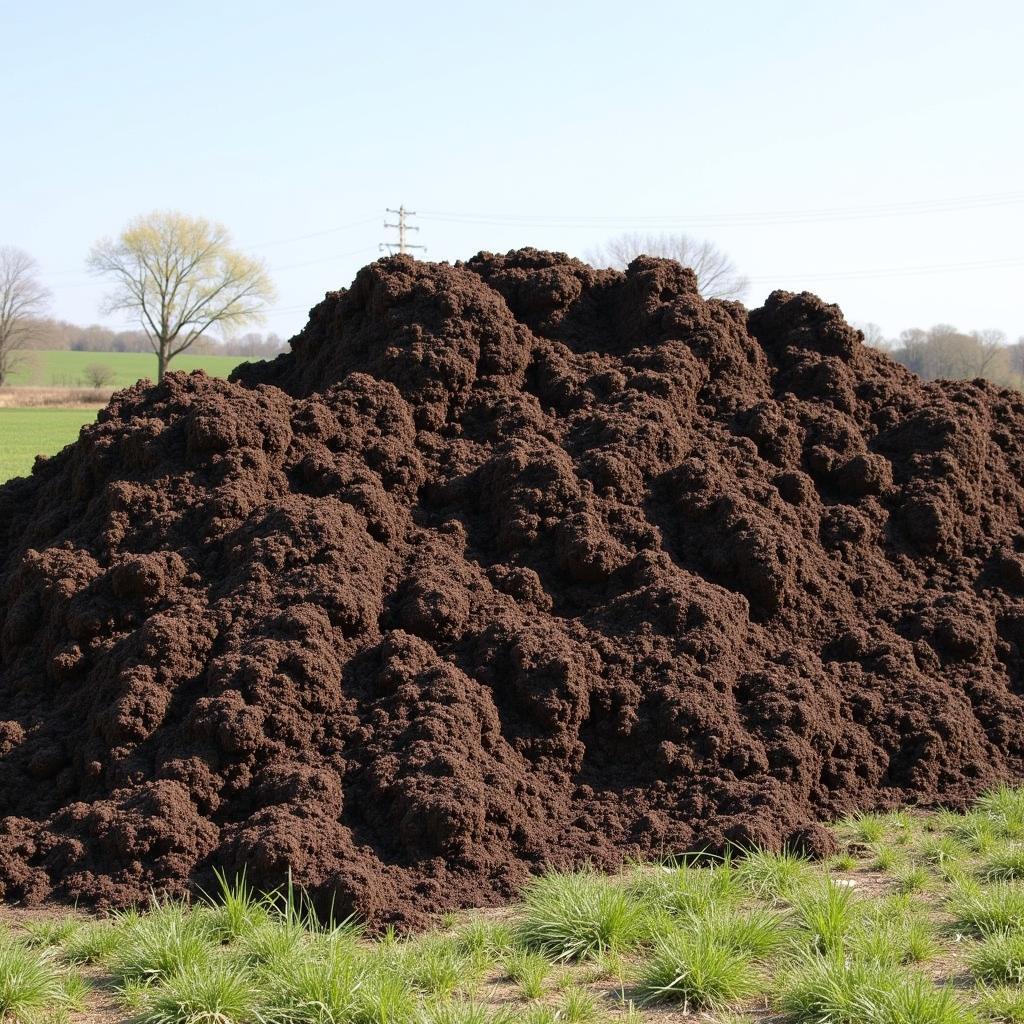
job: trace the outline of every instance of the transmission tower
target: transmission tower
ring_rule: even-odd
[[[389,229],[398,229],[398,243],[382,242],[379,247],[381,251],[386,250],[392,255],[396,250],[401,254],[405,254],[412,250],[427,250],[425,245],[412,244],[405,240],[408,232],[419,232],[420,228],[409,224],[407,218],[415,216],[415,211],[406,210],[403,205],[397,209],[387,208],[386,213],[397,215],[397,223],[384,222],[384,228]]]

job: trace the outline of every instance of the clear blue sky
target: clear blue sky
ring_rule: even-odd
[[[1024,73],[1021,68],[1024,5],[1012,0],[861,2],[575,2],[342,4],[305,2],[54,3],[4,4],[0,13],[2,129],[0,169],[0,241],[30,250],[45,270],[58,317],[97,323],[101,290],[82,270],[88,246],[138,212],[171,207],[223,221],[240,243],[267,257],[281,293],[265,328],[292,335],[324,291],[348,284],[358,267],[376,257],[385,206],[416,208],[429,259],[452,259],[529,244],[577,253],[626,228],[683,229],[718,242],[754,281],[748,302],[757,305],[773,287],[809,288],[842,305],[850,319],[879,322],[887,332],[938,322],[1024,334]]]

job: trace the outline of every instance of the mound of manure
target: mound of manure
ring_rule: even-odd
[[[51,896],[113,906],[209,883],[215,866],[270,887],[291,875],[319,899],[371,922],[416,925],[438,910],[504,901],[539,869],[749,843],[827,852],[828,834],[812,822],[856,808],[963,802],[995,781],[1021,777],[1024,758],[1024,396],[979,381],[926,383],[865,345],[838,309],[809,294],[772,293],[760,309],[700,298],[693,273],[670,261],[641,257],[624,273],[596,270],[565,256],[528,249],[451,265],[385,258],[315,307],[288,355],[241,368],[230,382],[183,374],[120,392],[75,444],[0,490],[0,897],[32,903]]]

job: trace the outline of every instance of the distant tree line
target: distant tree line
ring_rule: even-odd
[[[141,330],[116,330],[98,325],[83,326],[56,319],[37,319],[24,348],[39,350],[62,350],[94,352],[152,353],[152,347],[147,335]],[[287,342],[272,332],[266,334],[253,331],[230,339],[220,340],[206,336],[198,338],[190,349],[193,354],[215,354],[251,358],[270,358],[288,349]]]
[[[1015,343],[1009,343],[1004,332],[993,329],[974,330],[963,332],[948,324],[938,324],[928,329],[912,328],[902,331],[897,338],[887,338],[875,323],[859,325],[864,333],[866,343],[884,351],[892,358],[925,379],[965,379],[984,378],[1002,386],[1024,388],[1024,336]]]

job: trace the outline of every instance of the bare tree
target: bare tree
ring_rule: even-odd
[[[29,254],[18,248],[5,246],[0,248],[0,385],[4,384],[37,329],[39,319],[49,302],[50,292],[37,280],[38,264]]]
[[[109,384],[113,381],[115,375],[112,367],[107,364],[101,363],[91,363],[86,365],[83,372],[86,380],[93,388],[101,388]]]
[[[609,240],[605,245],[590,250],[584,255],[592,265],[625,269],[639,254],[671,258],[695,271],[699,289],[704,298],[741,299],[749,287],[749,280],[738,272],[731,258],[710,241],[696,239],[684,234],[649,234],[627,233]]]
[[[926,331],[916,328],[901,332],[899,345],[891,354],[893,358],[926,379],[970,379],[983,377],[1000,384],[1013,384],[1019,380],[1019,371],[1015,362],[1019,357],[1014,346],[1006,345],[1006,336],[1002,331],[991,329],[963,333],[950,324],[938,324]]]
[[[116,240],[105,239],[95,244],[87,260],[91,272],[113,279],[115,287],[103,306],[104,313],[127,312],[137,317],[158,359],[157,380],[162,379],[171,360],[191,346],[211,328],[228,331],[261,320],[264,307],[275,295],[265,264],[232,248],[230,235],[223,226],[175,212],[156,212],[133,219]]]
[[[884,333],[879,325],[873,322],[867,322],[854,325],[859,328],[864,336],[863,341],[865,345],[886,352],[891,351],[893,344],[891,340],[885,337]]]
[[[987,376],[992,365],[1005,353],[1007,338],[1005,332],[990,328],[971,332],[970,337],[975,340],[977,350],[976,365],[977,376]]]

